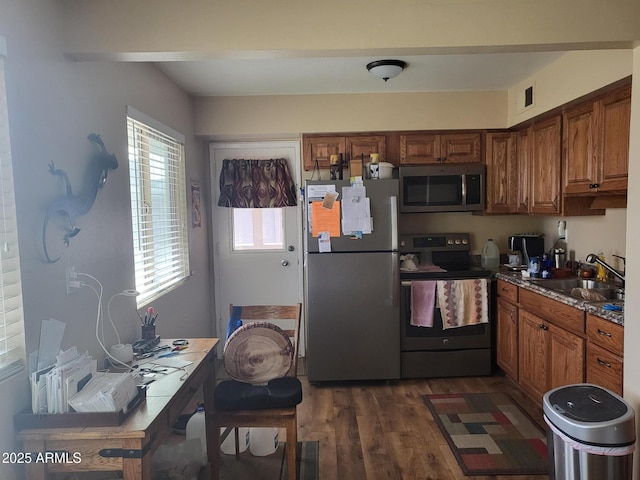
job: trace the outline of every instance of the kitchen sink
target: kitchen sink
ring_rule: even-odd
[[[530,283],[575,297],[590,301],[601,301],[613,299],[624,299],[624,290],[609,283],[591,279],[573,278],[567,278],[565,279],[530,279]]]

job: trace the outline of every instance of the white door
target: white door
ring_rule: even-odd
[[[301,163],[299,142],[268,142],[216,143],[210,144],[210,160],[212,203],[212,216],[216,318],[216,330],[219,338],[225,339],[230,304],[294,304],[302,301],[303,296],[302,273],[302,203],[298,194],[298,206],[275,209],[236,209],[217,206],[220,191],[219,177],[224,159],[263,159],[286,158],[289,163],[289,169],[299,192]],[[260,230],[261,222],[268,228],[268,241],[262,241],[262,236],[251,234]],[[300,335],[300,354],[304,354],[304,329]]]

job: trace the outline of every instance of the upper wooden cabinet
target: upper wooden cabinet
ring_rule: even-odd
[[[477,163],[482,162],[482,136],[480,132],[470,132],[466,133],[436,134],[400,134],[400,164],[429,164],[446,162],[455,163]]]
[[[530,212],[534,214],[561,214],[561,183],[560,179],[561,169],[561,117],[557,116],[546,121],[534,124],[532,128],[532,147],[530,183],[530,189],[531,201]]]
[[[354,159],[363,159],[363,164],[369,161],[369,155],[372,153],[379,153],[379,162],[387,162],[386,139],[385,135],[370,135],[368,136],[348,136],[345,140],[346,144],[345,148],[347,153],[347,161]]]
[[[569,110],[564,115],[563,137],[564,195],[580,195],[607,192],[619,193],[627,190],[631,101],[631,87],[625,87],[594,101],[587,102]]]
[[[517,197],[516,213],[529,214],[530,183],[531,168],[531,129],[527,128],[516,132],[516,154],[517,158],[516,162],[517,182]]]
[[[517,173],[517,134],[512,132],[502,132],[498,133],[487,133],[486,142],[485,162],[487,167],[487,192],[485,213],[515,213],[517,209],[518,178]]]
[[[343,154],[343,161],[348,163],[351,159],[358,159],[363,158],[367,163],[370,153],[376,153],[380,154],[379,161],[386,161],[386,135],[336,135],[332,136],[316,135],[303,135],[303,165],[305,170],[309,170],[315,168],[317,163],[318,168],[329,168],[330,164],[330,155],[335,154]]]

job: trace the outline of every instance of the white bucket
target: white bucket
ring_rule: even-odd
[[[235,454],[235,430],[236,429],[232,428],[230,433],[222,443],[220,449],[225,454]],[[250,444],[250,432],[249,428],[245,427],[241,427],[238,429],[239,437],[239,452],[243,452],[246,451]],[[220,430],[221,436],[225,430],[223,426]]]
[[[250,428],[250,441],[249,448],[252,455],[257,456],[264,456],[272,454],[276,451],[278,444],[278,429],[274,428]]]

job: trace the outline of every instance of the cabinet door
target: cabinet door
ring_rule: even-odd
[[[597,154],[596,121],[593,102],[589,102],[565,113],[563,120],[564,194],[588,193],[592,191],[592,186],[597,183],[599,174]]]
[[[532,126],[532,149],[530,185],[530,214],[548,214],[555,215],[560,214],[561,207],[560,190],[561,133],[561,117],[558,116]]]
[[[532,145],[531,138],[531,128],[527,128],[517,132],[517,149],[516,147],[517,156],[517,213],[529,213],[530,201],[530,185]]]
[[[383,135],[378,135],[376,136],[350,136],[345,138],[346,146],[346,152],[347,156],[345,160],[346,161],[362,159],[363,165],[369,161],[369,155],[372,153],[379,153],[379,162],[386,161],[386,137]]]
[[[421,134],[411,134],[407,135],[400,135],[400,164],[430,164],[439,163],[440,159],[440,143],[439,135]]]
[[[519,379],[521,387],[534,398],[541,400],[543,395],[548,389],[550,366],[548,340],[548,325],[541,318],[521,309],[519,313],[519,330],[518,334],[519,352]]]
[[[516,152],[516,133],[488,133],[486,139],[486,149],[485,160],[487,168],[487,202],[485,212],[490,213],[514,213],[517,209],[517,175]]]
[[[601,138],[601,174],[597,191],[626,191],[628,184],[628,174],[630,127],[631,99],[631,91],[630,87],[614,93],[600,100],[597,105],[602,112],[601,117],[602,121]]]
[[[570,384],[583,383],[585,372],[585,340],[552,324],[547,324],[548,328],[547,333],[549,337],[548,341],[550,361],[550,381],[546,389],[550,389]]]
[[[497,322],[496,341],[497,363],[507,376],[518,382],[518,307],[500,298],[497,301]]]
[[[449,163],[478,163],[482,162],[481,142],[481,133],[472,133],[444,134],[440,136],[440,153],[441,161]]]
[[[344,153],[345,151],[345,137],[337,136],[303,136],[303,161],[305,170],[311,170],[315,168],[330,168],[330,155]]]

